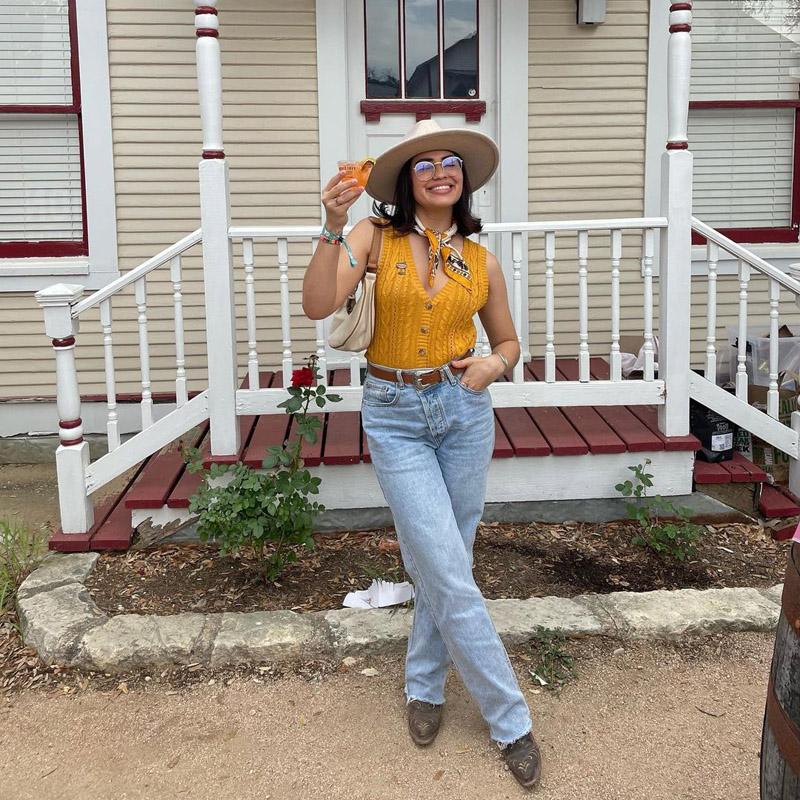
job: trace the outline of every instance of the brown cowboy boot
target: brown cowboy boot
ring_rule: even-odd
[[[502,749],[502,754],[512,773],[517,780],[524,788],[533,789],[538,785],[541,775],[541,757],[538,744],[530,732]]]
[[[408,704],[408,726],[411,737],[418,744],[424,746],[430,744],[437,735],[442,715],[443,704],[434,704],[415,699]]]

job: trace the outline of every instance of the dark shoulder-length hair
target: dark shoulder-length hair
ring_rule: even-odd
[[[415,211],[416,207],[411,184],[412,177],[411,170],[412,158],[405,163],[399,173],[392,204],[374,201],[372,212],[384,221],[376,224],[380,227],[393,227],[398,234],[405,235],[413,230],[415,223]],[[482,231],[482,220],[472,213],[472,190],[468,175],[466,164],[463,164],[462,170],[463,184],[462,194],[453,207],[453,219],[457,226],[458,233],[465,237]]]

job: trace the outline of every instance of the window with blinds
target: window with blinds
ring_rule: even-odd
[[[798,103],[800,84],[800,27],[796,0],[697,0],[693,4],[691,86],[689,122],[689,139],[694,158],[693,210],[697,217],[741,242],[798,241],[797,210],[794,202]]]
[[[77,67],[77,45],[75,41],[75,0],[13,0],[4,7],[4,48],[0,56],[0,257],[81,255],[87,253],[82,182],[81,114]]]

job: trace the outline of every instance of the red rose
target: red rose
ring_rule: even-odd
[[[291,383],[293,387],[311,386],[314,380],[314,373],[310,368],[306,367],[293,371]]]

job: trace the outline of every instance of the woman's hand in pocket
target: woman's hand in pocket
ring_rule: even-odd
[[[482,391],[506,371],[500,358],[490,356],[484,357],[472,357],[452,361],[451,366],[457,368],[464,368],[465,370],[460,376],[461,384],[475,391]]]

